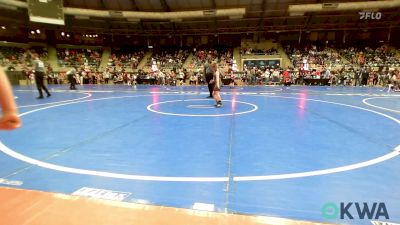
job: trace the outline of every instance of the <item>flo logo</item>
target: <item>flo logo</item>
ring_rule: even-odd
[[[375,219],[383,219],[381,218],[389,219],[389,215],[385,203],[372,203],[372,205],[364,202],[364,203],[353,202],[345,203],[341,202],[339,206],[335,203],[330,202],[325,204],[321,207],[322,216],[327,219],[370,219],[368,220]]]
[[[382,17],[382,13],[380,12],[375,12],[361,11],[363,12],[359,12],[360,18],[360,20],[367,20],[371,19],[376,20],[380,20]]]

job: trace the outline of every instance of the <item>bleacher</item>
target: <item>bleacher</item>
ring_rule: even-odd
[[[47,61],[48,59],[48,55],[47,50],[46,48],[37,46],[28,48],[0,46],[0,64],[2,67],[9,68],[9,70],[21,70],[26,68],[27,67],[31,67],[31,61],[32,59],[30,53],[37,53],[40,59],[44,62],[47,67],[48,65]]]
[[[192,69],[197,70],[201,68],[205,63],[208,60],[214,61],[218,63],[218,66],[221,71],[227,71],[229,66],[232,65],[233,61],[233,49],[226,47],[213,48],[199,47],[201,48],[196,48],[196,50],[193,54],[192,62],[190,63],[189,67]]]
[[[309,69],[320,69],[326,67],[335,67],[339,65],[343,64],[342,58],[340,56],[334,49],[327,47],[322,47],[314,45],[307,45],[297,46],[289,45],[285,47],[285,51],[292,63],[295,67],[300,68],[302,65],[307,63],[309,65]]]
[[[137,68],[140,62],[143,58],[145,54],[145,51],[141,49],[136,50],[134,49],[129,49],[113,48],[111,52],[111,54],[108,60],[107,67],[108,68],[119,70],[127,70],[131,71]]]
[[[159,65],[160,69],[165,69],[170,70],[175,68],[176,69],[181,69],[186,59],[189,55],[189,50],[185,49],[169,48],[166,48],[162,49],[154,50],[152,56],[147,60],[146,69],[149,70],[154,64]]]
[[[348,61],[354,64],[360,65],[364,65],[372,67],[385,67],[389,66],[396,67],[400,67],[400,59],[396,55],[396,50],[384,45],[376,48],[370,47],[355,47],[353,46],[339,49],[340,54],[344,56]]]
[[[58,64],[62,67],[74,67],[87,66],[95,68],[98,68],[101,62],[101,56],[102,52],[101,50],[85,49],[76,49],[58,48],[57,51]]]
[[[105,58],[101,49],[90,49],[80,46],[57,47],[57,61],[54,47],[54,63],[58,62],[61,67],[48,75],[51,77],[57,77],[62,80],[62,75],[71,67],[79,67],[91,74],[96,73],[98,77],[102,77],[97,72],[106,70],[100,70],[99,65],[102,64],[110,72],[112,77],[119,76],[121,72],[130,74],[142,71],[144,77],[150,76],[159,84],[158,73],[153,73],[153,69],[161,69],[165,74],[165,84],[171,84],[173,80],[184,73],[185,84],[189,84],[189,78],[201,71],[205,61],[209,59],[218,62],[219,69],[228,80],[230,73],[225,73],[232,70],[234,48],[240,60],[253,62],[250,66],[244,63],[243,68],[236,72],[236,79],[241,79],[246,85],[263,84],[271,84],[271,77],[277,77],[275,84],[281,83],[283,71],[288,67],[283,65],[277,65],[271,66],[270,61],[282,62],[278,58],[288,57],[293,64],[289,69],[293,80],[298,84],[299,73],[303,68],[305,61],[309,66],[307,72],[302,75],[307,79],[329,79],[330,85],[346,83],[350,84],[355,82],[355,76],[361,65],[366,65],[372,79],[379,79],[372,85],[386,85],[400,67],[400,60],[394,48],[383,46],[373,48],[356,46],[346,47],[289,44],[281,46],[275,43],[264,42],[257,45],[246,44],[248,48],[240,47],[232,48],[221,46],[217,48],[203,47],[197,47],[190,53],[189,49],[167,48],[150,51],[151,50],[107,48],[108,55]],[[31,71],[32,67],[30,53],[37,53],[47,66],[50,59],[46,46],[15,45],[0,47],[0,62],[2,66],[14,71]],[[324,77],[328,69],[331,73],[330,78]],[[259,62],[260,66],[255,66],[254,62]],[[54,70],[48,67],[49,72]],[[95,80],[101,82],[100,78]],[[255,71],[251,70],[255,67]]]
[[[24,59],[25,49],[21,48],[13,47],[5,47],[1,46],[0,49],[0,62],[2,67],[18,67],[25,62]]]

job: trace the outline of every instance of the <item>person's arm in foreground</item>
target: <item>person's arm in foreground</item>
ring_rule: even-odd
[[[0,119],[0,130],[10,130],[15,129],[21,126],[21,121],[19,117],[18,118],[18,113],[14,99],[14,97],[12,91],[11,86],[3,70],[1,68],[0,71],[0,104],[2,111],[2,113]]]

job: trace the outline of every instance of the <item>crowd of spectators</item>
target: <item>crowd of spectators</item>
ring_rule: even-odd
[[[305,66],[311,69],[316,69],[322,67],[334,67],[337,65],[341,65],[344,63],[341,57],[338,52],[331,48],[324,46],[311,45],[299,46],[295,46],[289,45],[285,47],[285,51],[294,66],[300,68]]]
[[[13,47],[0,47],[0,54],[1,66],[7,68],[11,66],[15,67],[25,63],[25,59],[24,55],[25,53],[25,49]]]
[[[78,67],[82,65],[94,67],[92,68],[98,68],[101,62],[102,58],[102,51],[100,50],[84,49],[57,49],[57,52],[58,64],[63,67]]]
[[[31,53],[36,53],[42,61],[44,61],[47,67],[48,56],[47,49],[42,47],[34,47],[27,49],[15,47],[5,47],[1,46],[0,49],[0,65],[5,68],[9,70],[14,70],[29,67],[31,66],[32,57],[31,59]]]
[[[350,63],[360,65],[364,65],[374,67],[386,67],[384,66],[400,67],[400,59],[396,57],[396,54],[395,50],[391,49],[386,45],[382,45],[382,46],[374,48],[370,47],[358,47],[350,46],[352,47],[341,48],[338,50],[341,55],[347,59]]]
[[[75,67],[76,70],[74,79],[76,80],[76,84],[105,84],[105,78],[102,72],[89,66],[85,66],[81,65],[83,66]],[[69,82],[66,75],[68,71],[65,71],[61,72],[47,72],[47,82],[50,84],[65,84]]]
[[[260,68],[256,67],[245,69],[240,75],[236,75],[236,78],[240,78],[245,84],[252,85],[285,84],[285,83],[292,84],[302,85],[306,84],[310,85],[315,84],[340,85],[347,86],[381,86],[386,87],[390,85],[396,90],[400,90],[400,70],[387,67],[380,67],[376,69],[367,66],[361,67],[355,67],[351,66],[345,66],[338,70],[331,70],[328,68],[321,67],[320,69],[315,69],[305,70],[297,67],[293,68],[285,68],[269,66]]]
[[[147,67],[151,67],[153,65],[158,65],[163,69],[177,69],[182,68],[183,65],[185,61],[189,55],[189,51],[185,49],[181,49],[171,48],[170,49],[166,49],[154,50],[153,54],[148,60],[146,65]]]
[[[144,50],[121,49],[112,49],[110,57],[108,61],[107,68],[115,68],[118,70],[125,70],[128,68],[132,69],[137,69],[138,66],[141,60],[143,59],[145,52]]]
[[[229,48],[223,47],[217,48],[219,49],[213,48],[201,47],[199,48],[195,48],[193,51],[193,56],[191,64],[189,66],[190,68],[197,69],[202,68],[206,61],[210,61],[217,62],[219,67],[222,68],[228,68],[228,66],[233,64],[233,50]]]
[[[274,65],[266,64],[260,67],[252,66],[248,68],[246,63],[242,72],[233,72],[233,49],[222,47],[217,48],[199,47],[193,49],[193,57],[190,65],[186,69],[182,67],[189,54],[189,50],[172,48],[155,51],[148,62],[148,66],[153,68],[149,71],[140,70],[140,72],[127,71],[127,68],[137,69],[139,62],[144,58],[145,50],[112,49],[107,68],[100,73],[99,68],[101,60],[101,51],[86,49],[58,49],[57,55],[60,65],[77,68],[77,84],[106,84],[110,83],[131,85],[138,83],[148,83],[164,85],[204,84],[203,66],[207,60],[217,62],[224,80],[233,77],[248,85],[261,85],[285,83],[298,84],[311,84],[306,81],[318,79],[326,80],[329,85],[373,86],[377,85],[386,86],[391,85],[395,88],[399,88],[400,75],[399,71],[400,60],[396,51],[384,45],[379,47],[329,47],[321,45],[288,45],[285,50],[294,68],[283,68],[278,64]],[[35,47],[28,49],[13,47],[0,47],[0,65],[11,70],[18,68],[26,72],[28,77],[32,78],[31,53],[37,53],[42,60],[47,64],[48,58],[47,50],[42,47]],[[47,65],[48,83],[66,83],[65,73],[56,73]],[[250,53],[273,54],[275,50],[267,51],[250,50],[242,48],[242,54]],[[228,72],[222,69],[226,67]]]
[[[242,47],[240,50],[241,55],[278,55],[279,53],[277,49],[275,48],[260,49],[256,48],[246,47],[248,48]]]

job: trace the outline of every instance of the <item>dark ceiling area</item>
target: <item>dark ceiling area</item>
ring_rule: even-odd
[[[136,35],[193,35],[216,34],[235,34],[261,32],[273,32],[339,30],[391,29],[400,27],[400,8],[378,9],[382,16],[379,20],[375,19],[361,20],[359,11],[338,11],[305,13],[301,15],[291,15],[288,10],[290,5],[352,2],[364,2],[360,0],[345,1],[341,0],[333,1],[311,0],[200,0],[196,1],[184,0],[64,0],[64,7],[114,11],[112,12],[127,11],[150,12],[168,12],[238,8],[246,8],[246,13],[239,18],[219,17],[210,17],[187,19],[177,21],[169,20],[131,20],[124,18],[112,18],[88,17],[65,15],[65,25],[64,29],[72,31],[87,31],[100,33]],[[0,22],[28,27],[39,26],[50,26],[54,29],[54,25],[47,25],[31,23],[27,14],[27,9],[12,10],[0,8]]]

